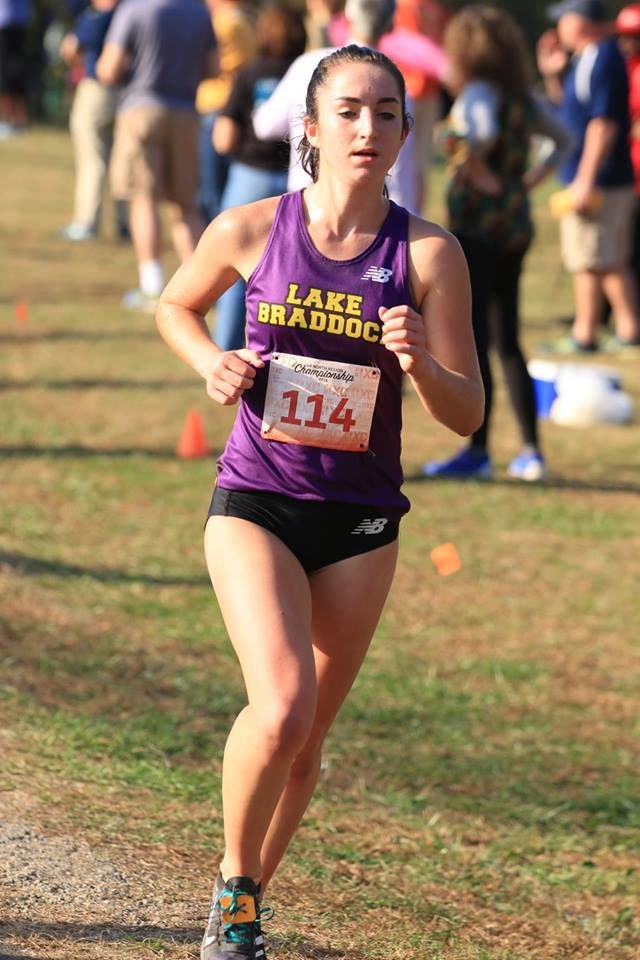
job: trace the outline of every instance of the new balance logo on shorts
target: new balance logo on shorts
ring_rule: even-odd
[[[351,535],[362,534],[377,534],[382,533],[385,527],[388,522],[388,518],[378,518],[374,519],[365,519],[361,521],[355,529],[351,531]]]
[[[362,280],[368,279],[380,283],[386,283],[392,278],[392,270],[387,268],[374,266],[369,266],[361,278]]]

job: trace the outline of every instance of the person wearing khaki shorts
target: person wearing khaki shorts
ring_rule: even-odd
[[[112,188],[116,196],[131,200],[137,194],[143,194],[157,200],[165,200],[189,213],[194,206],[194,198],[198,185],[198,120],[195,114],[187,111],[171,110],[151,105],[142,105],[118,113],[116,130],[116,146],[113,153],[110,175]]]
[[[561,353],[592,351],[599,349],[598,334],[605,295],[614,310],[617,349],[637,345],[640,341],[640,322],[636,282],[629,265],[633,206],[633,174],[629,146],[628,86],[625,65],[614,38],[610,36],[608,11],[602,0],[565,0],[547,9],[557,26],[543,35],[538,43],[538,63],[548,95],[559,107],[559,117],[574,135],[575,143],[573,153],[559,172],[569,209],[561,219],[561,246],[564,265],[574,278],[575,314],[571,335],[552,346]]]
[[[573,274],[591,270],[600,274],[624,269],[630,258],[634,192],[632,186],[607,189],[600,189],[601,205],[592,212],[570,211],[560,219],[560,235],[562,260],[566,270]]]
[[[197,144],[198,122],[195,106],[196,89],[202,78],[216,71],[215,40],[207,8],[198,0],[129,0],[119,6],[113,18],[97,68],[98,79],[107,84],[116,84],[129,73],[117,114],[110,174],[112,191],[116,197],[130,201],[131,232],[138,266],[138,287],[125,294],[123,306],[153,312],[164,285],[164,271],[161,259],[160,202],[165,201],[171,205],[171,234],[174,247],[181,261],[186,260],[194,250],[204,226],[195,203],[199,177]]]

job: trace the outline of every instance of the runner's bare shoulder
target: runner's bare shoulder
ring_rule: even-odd
[[[271,230],[280,198],[276,196],[231,208],[221,213],[206,229],[203,240],[208,250],[218,258],[223,251],[226,258],[245,278],[250,275],[261,255]]]
[[[467,270],[466,261],[458,240],[448,230],[436,223],[410,214],[409,235],[409,270],[412,285],[417,303],[421,302],[428,290],[441,284],[467,282]]]

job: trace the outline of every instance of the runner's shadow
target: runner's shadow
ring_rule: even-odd
[[[65,578],[82,578],[87,577],[103,583],[139,583],[153,586],[200,587],[209,586],[209,579],[205,576],[185,577],[132,572],[112,568],[83,566],[52,560],[48,560],[15,552],[0,551],[0,567],[7,566],[23,576],[39,576],[48,574]]]
[[[0,390],[15,391],[19,390],[44,389],[55,391],[101,389],[177,390],[192,387],[198,382],[193,378],[185,378],[178,380],[155,379],[141,380],[126,378],[76,378],[65,380],[32,379],[28,380],[6,379],[0,380]]]
[[[61,330],[39,331],[35,330],[27,332],[0,334],[0,343],[8,345],[14,345],[36,344],[42,342],[54,342],[72,340],[78,340],[94,342],[129,340],[159,340],[159,335],[155,329],[143,330],[100,330],[78,329],[76,330]]]
[[[267,945],[271,947],[284,957],[288,956],[287,951],[294,951],[296,957],[304,958],[304,960],[367,960],[364,954],[351,948],[343,950],[318,945],[308,941],[294,940],[276,936],[269,937]]]
[[[176,459],[176,452],[172,448],[118,447],[101,448],[88,446],[81,444],[71,444],[59,446],[41,446],[34,444],[0,446],[0,458],[25,459],[54,458],[114,458],[140,455],[146,457],[157,459]],[[216,452],[212,452],[211,457],[216,456]]]
[[[42,957],[36,957],[31,954],[27,954],[20,952],[16,952],[11,948],[6,948],[0,943],[0,960],[42,960]]]
[[[407,473],[404,480],[408,483],[431,484],[444,483],[454,485],[460,485],[464,488],[468,484],[481,486],[494,487],[498,486],[525,489],[530,491],[555,490],[588,491],[606,493],[640,493],[640,483],[624,481],[619,482],[595,481],[586,481],[568,477],[551,477],[539,482],[533,483],[512,478],[495,478],[478,480],[449,477],[427,477],[420,473]]]
[[[202,927],[162,927],[155,925],[130,925],[114,923],[79,924],[59,922],[34,922],[8,921],[0,922],[2,935],[25,940],[32,937],[42,937],[48,940],[66,940],[101,943],[136,942],[155,942],[159,947],[162,943],[191,944],[197,951],[202,937]],[[293,950],[305,960],[366,960],[365,955],[352,949],[344,950],[321,946],[310,942],[270,936],[269,941],[274,949],[285,954],[287,950]],[[0,960],[42,960],[42,958],[20,952],[20,948],[11,946],[7,949],[0,944]]]
[[[121,941],[128,943],[134,942],[157,941],[184,944],[199,944],[202,937],[202,927],[163,927],[153,924],[133,925],[117,923],[91,923],[87,924],[67,922],[35,922],[15,920],[0,922],[0,930],[5,938],[9,936],[16,939],[25,939],[33,937],[42,937],[48,940],[67,940],[112,943]],[[8,949],[14,953],[0,953],[0,960],[32,960],[19,952],[19,948],[12,945]],[[3,944],[0,949],[6,949]]]

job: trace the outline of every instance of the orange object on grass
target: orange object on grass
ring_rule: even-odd
[[[190,459],[199,458],[207,456],[210,452],[206,441],[202,420],[200,415],[196,410],[191,410],[187,414],[176,451],[177,455],[181,458],[186,459]]]
[[[448,542],[433,548],[430,555],[431,559],[435,566],[438,573],[443,576],[447,576],[461,570],[462,564],[456,546],[452,543]]]
[[[26,301],[21,299],[15,302],[15,317],[16,321],[22,325],[26,325],[28,318],[28,306]]]

